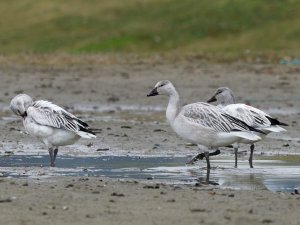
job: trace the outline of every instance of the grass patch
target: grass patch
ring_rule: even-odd
[[[242,57],[254,58],[258,56],[271,58],[289,55],[293,57],[300,56],[300,1],[290,0],[267,0],[263,1],[257,0],[248,1],[240,0],[188,0],[184,1],[178,0],[128,0],[124,1],[114,0],[107,1],[89,0],[67,0],[63,1],[57,0],[36,1],[32,0],[17,0],[13,1],[3,0],[0,4],[1,21],[0,26],[0,53],[5,54],[28,53],[70,53],[75,54],[98,53],[134,53],[143,54],[160,53],[184,55],[192,54],[207,57],[235,58]]]

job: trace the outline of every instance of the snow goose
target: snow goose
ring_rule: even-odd
[[[81,137],[86,138],[96,138],[95,134],[90,130],[87,124],[62,108],[50,102],[43,100],[33,101],[31,97],[25,94],[20,94],[15,97],[11,100],[10,107],[13,112],[17,115],[23,117],[23,123],[26,130],[30,135],[36,137],[42,141],[47,147],[49,151],[50,161],[50,166],[54,167],[59,145],[60,146],[71,145]]]
[[[217,101],[219,103],[218,107],[222,108],[226,113],[245,122],[248,125],[264,132],[262,133],[257,133],[261,138],[265,137],[268,133],[273,132],[277,132],[286,131],[285,129],[279,126],[287,126],[287,124],[281,122],[261,110],[251,106],[244,104],[236,104],[235,96],[230,88],[226,87],[221,87],[216,90],[214,95],[207,101],[209,103]],[[254,147],[254,143],[257,141],[245,140],[240,143],[250,144],[250,151],[249,164],[252,169],[254,164],[252,163]],[[235,167],[237,167],[237,157],[238,145],[234,145],[235,155]]]
[[[163,80],[158,82],[147,96],[165,95],[169,96],[169,102],[166,111],[166,117],[168,122],[176,133],[183,138],[191,142],[208,148],[209,149],[218,149],[218,147],[227,146],[245,139],[248,140],[255,141],[260,140],[260,137],[253,133],[257,129],[254,129],[238,119],[226,114],[222,109],[204,102],[193,103],[180,107],[179,100],[179,96],[175,88],[171,82],[167,80]],[[209,154],[207,150],[204,152],[207,163],[207,169],[210,169],[209,158]]]

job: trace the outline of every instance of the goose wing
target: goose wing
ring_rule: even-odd
[[[88,124],[87,124],[72,114],[68,112],[62,108],[50,102],[42,100],[41,100],[34,102],[33,106],[29,107],[27,111],[27,115],[32,118],[35,122],[41,125],[48,126],[56,128],[61,128],[77,133],[81,131],[86,132],[93,134],[88,128]]]
[[[272,125],[270,119],[268,118],[272,118],[271,116],[256,108],[243,104],[232,104],[225,106],[223,109],[226,113],[243,121],[248,125],[253,127],[256,128],[263,128],[268,127]]]
[[[250,129],[248,125],[243,122],[227,114],[221,109],[215,106],[211,105],[207,103],[200,102],[184,106],[181,112],[186,119],[190,122],[199,125],[212,129],[218,132],[226,132],[228,133],[234,131],[249,131]]]

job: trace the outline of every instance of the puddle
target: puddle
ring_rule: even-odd
[[[247,161],[239,161],[239,169],[232,168],[233,164],[233,160],[224,159],[212,160],[212,165],[214,167],[207,178],[206,170],[197,165],[189,166],[184,165],[190,159],[187,157],[149,157],[115,156],[85,157],[68,157],[62,156],[58,157],[56,168],[48,168],[49,159],[47,155],[37,156],[14,156],[4,156],[0,157],[0,170],[5,176],[14,177],[40,178],[41,179],[53,176],[96,176],[113,178],[130,179],[151,180],[156,182],[192,185],[203,183],[220,186],[218,187],[222,188],[241,189],[246,190],[267,189],[273,191],[278,191],[289,192],[300,188],[300,157],[290,160],[288,158],[256,160],[254,164],[256,168],[250,169]]]

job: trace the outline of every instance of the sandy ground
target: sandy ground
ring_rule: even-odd
[[[253,192],[245,191],[221,190],[205,186],[200,187],[171,186],[152,183],[139,183],[132,181],[121,181],[92,178],[60,178],[41,182],[19,179],[15,180],[2,179],[0,184],[1,190],[0,198],[1,210],[0,218],[1,224],[22,224],[26,225],[55,224],[129,224],[133,225],[148,224],[273,224],[300,224],[299,208],[300,204],[300,196],[282,193],[272,193],[268,191],[257,191]]]
[[[0,125],[2,129],[0,136],[1,144],[0,153],[25,154],[35,152],[47,152],[43,145],[31,138],[23,132],[21,121],[11,115],[8,106],[10,99],[17,94],[24,92],[38,99],[48,99],[68,109],[88,121],[91,126],[99,129],[98,138],[91,143],[84,140],[73,146],[61,148],[59,154],[90,154],[176,155],[192,155],[198,152],[197,146],[187,146],[185,141],[176,136],[165,121],[164,110],[167,103],[166,97],[160,96],[146,99],[146,95],[159,80],[168,79],[174,83],[180,93],[182,104],[207,100],[218,86],[229,86],[234,90],[240,102],[245,102],[268,111],[290,125],[284,134],[274,135],[257,145],[256,154],[268,153],[273,154],[299,154],[300,141],[299,115],[300,103],[299,99],[300,71],[299,67],[271,65],[261,65],[238,63],[229,65],[206,63],[195,60],[163,63],[159,60],[87,64],[77,65],[38,65],[2,63],[0,70],[0,98],[1,116]],[[1,224],[177,224],[300,224],[300,215],[298,211],[300,200],[296,195],[272,193],[267,191],[238,191],[211,189],[211,187],[178,187],[162,185],[158,188],[144,187],[148,184],[110,180],[74,178],[53,178],[43,181],[2,178],[0,184]],[[247,150],[248,146],[243,146],[242,150]],[[100,151],[107,147],[110,151]]]

